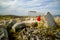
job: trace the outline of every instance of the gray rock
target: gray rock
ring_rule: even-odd
[[[14,19],[10,20],[7,26],[7,30],[12,29],[12,27],[16,22],[16,20],[12,20]]]
[[[15,32],[17,32],[24,29],[25,27],[26,29],[26,27],[25,23],[17,23],[13,25],[12,28]]]
[[[8,35],[7,30],[2,26],[4,25],[0,25],[0,40],[8,40]]]
[[[48,26],[52,27],[56,27],[56,25],[55,21],[53,17],[50,13],[49,11],[46,15],[46,19],[48,24]]]

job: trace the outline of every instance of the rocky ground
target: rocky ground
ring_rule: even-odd
[[[21,30],[18,32],[14,32],[16,33],[11,32],[12,36],[11,34],[12,38],[15,38],[10,40],[60,40],[60,29],[58,30],[56,29],[44,28],[39,29],[41,28],[28,28]]]
[[[5,23],[6,21],[5,22],[2,22],[0,23],[1,24],[1,23],[4,24],[5,27],[4,28],[5,28],[8,34],[8,38],[2,37],[2,38],[0,38],[0,40],[8,40],[9,39],[9,40],[60,40],[60,26],[56,28],[53,27],[53,28],[48,27],[48,28],[41,27],[43,26],[43,23],[42,26],[38,28],[38,27],[35,27],[37,24],[36,25],[35,24],[33,25],[32,23],[32,27],[28,27],[25,24],[22,25],[21,24],[17,25],[17,27],[15,28],[15,31],[12,29],[13,26],[17,22],[13,20],[13,21],[10,22],[10,21],[7,21],[7,23]],[[0,37],[1,37],[1,31],[0,31]],[[59,25],[60,25],[60,22],[56,22],[59,23]],[[3,31],[3,29],[1,29]],[[5,33],[4,31],[3,33]],[[9,23],[11,23],[9,24]],[[18,28],[18,27],[20,27]],[[19,19],[20,20],[20,19]],[[57,21],[57,20],[56,20]],[[4,23],[5,23],[5,24]],[[35,26],[34,25],[35,25]],[[0,26],[1,27],[1,26]],[[33,27],[34,26],[34,27]],[[18,30],[18,31],[17,31]]]

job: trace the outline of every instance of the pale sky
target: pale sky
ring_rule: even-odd
[[[52,13],[50,14],[59,15],[60,15],[60,0],[0,0],[0,15],[3,15],[1,14],[6,15],[27,15],[28,13],[28,11],[36,11],[41,13],[39,14],[43,13],[43,14],[48,12],[48,11]]]

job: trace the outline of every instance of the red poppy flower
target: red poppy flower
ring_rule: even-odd
[[[38,16],[37,19],[37,21],[41,21],[41,16]]]

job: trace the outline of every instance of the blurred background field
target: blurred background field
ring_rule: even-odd
[[[29,20],[33,21],[37,21],[37,17],[39,16],[20,16],[10,15],[2,16],[1,14],[0,19],[0,23],[4,23],[2,22],[7,21],[9,22],[12,18],[12,20],[16,20],[17,22],[26,21],[31,21]],[[41,16],[40,26],[43,26],[48,27],[48,25],[46,21],[44,14],[43,16]],[[60,16],[54,16],[54,19],[57,25],[60,26]],[[6,22],[5,23],[6,25]]]

